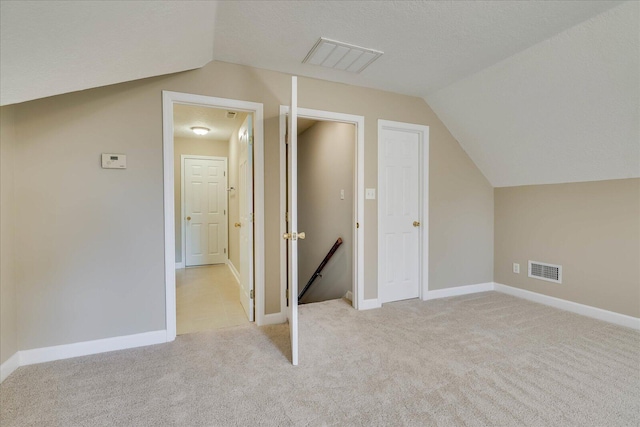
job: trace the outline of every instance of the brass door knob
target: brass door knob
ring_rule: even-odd
[[[413,224],[414,227],[418,227],[420,226],[420,222],[418,221],[414,221]]]
[[[188,221],[192,219],[190,218],[192,217],[188,216],[186,218]]]
[[[238,228],[241,227],[241,223],[236,222],[234,225],[234,227]]]
[[[297,238],[303,240],[307,237],[306,236],[305,232],[301,232],[297,234]]]
[[[283,239],[288,240],[291,238],[291,234],[289,233],[284,233],[283,235]]]

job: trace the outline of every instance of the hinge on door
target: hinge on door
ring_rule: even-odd
[[[251,137],[249,139],[249,144],[252,145],[253,145],[254,141],[254,138],[252,134]]]
[[[249,220],[250,222],[254,222],[254,213],[250,213],[249,216]]]
[[[226,254],[227,253],[227,249],[225,247],[224,249],[224,253]]]
[[[289,220],[289,212],[286,212],[285,216],[285,220],[288,224]]]
[[[250,290],[250,299],[254,299],[254,290],[252,290],[254,289]]]
[[[223,171],[223,176],[226,176],[226,171]]]
[[[226,215],[226,210],[223,210],[223,215]]]

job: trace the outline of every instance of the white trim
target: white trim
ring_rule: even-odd
[[[494,283],[494,290],[506,294],[571,312],[629,328],[640,330],[640,318],[630,316],[574,302],[529,291],[502,284]]]
[[[0,384],[20,366],[20,352],[17,352],[8,359],[0,365]]]
[[[175,241],[174,178],[173,107],[174,103],[244,111],[254,114],[254,222],[255,226],[254,249],[255,284],[254,282],[256,322],[258,326],[262,325],[265,308],[265,279],[264,192],[264,155],[263,104],[244,101],[168,91],[162,91],[163,117],[163,173],[164,195],[164,221],[166,312],[167,341],[173,341],[176,336],[175,256]]]
[[[422,300],[429,300],[470,294],[489,291],[494,291],[494,285],[491,281],[486,283],[476,284],[460,286],[455,287],[436,290],[427,291],[425,298]]]
[[[176,262],[175,266],[176,270],[179,269],[184,269],[185,267],[184,262]]]
[[[227,264],[230,270],[234,276],[239,286],[240,282],[240,275],[238,271],[232,261],[228,258],[227,260]]]
[[[355,218],[353,222],[353,228],[355,237],[354,254],[353,293],[354,297],[352,301],[353,307],[359,310],[361,305],[364,301],[364,186],[364,116],[302,108],[298,108],[298,117],[314,119],[322,121],[329,121],[354,124],[356,128],[356,170],[354,183],[356,196],[354,202]],[[289,110],[288,106],[280,106],[280,235],[286,233],[286,155],[285,139],[286,129],[286,116]],[[286,312],[282,307],[286,308],[286,286],[287,274],[284,261],[286,257],[286,242],[283,238],[280,245],[281,267],[281,311]],[[357,222],[360,227],[355,227]]]
[[[154,331],[124,336],[75,343],[20,351],[19,354],[19,360],[20,366],[22,366],[95,354],[163,343],[168,341],[167,330]]]
[[[381,308],[381,304],[379,300],[380,299],[374,298],[376,299],[363,299],[360,303],[358,309],[359,310],[365,310],[376,309]]]
[[[423,224],[420,228],[421,236],[420,240],[419,277],[419,298],[426,301],[429,294],[429,200],[429,149],[430,145],[429,134],[429,126],[378,119],[378,159],[377,163],[378,171],[377,179],[378,193],[377,203],[378,223],[378,282],[377,287],[380,298],[381,276],[381,270],[386,260],[382,257],[384,240],[382,231],[383,223],[383,206],[379,203],[382,186],[382,176],[381,172],[383,164],[381,132],[385,129],[413,132],[418,134],[420,147],[419,166],[419,185],[418,192],[421,200],[419,216],[419,221]]]
[[[266,325],[281,324],[285,323],[287,321],[287,317],[286,312],[284,313],[277,313],[267,314],[264,316],[263,323],[262,325]]]
[[[228,162],[228,157],[182,154],[180,159],[181,199],[181,206],[180,211],[181,217],[181,241],[182,263],[186,268],[186,222],[184,216],[186,206],[185,191],[185,174],[184,165],[186,159],[209,160],[220,160],[224,161],[224,167],[225,189],[229,187],[228,180],[229,179],[228,174],[229,167]],[[225,198],[226,205],[224,210],[228,212],[225,216],[225,227],[226,233],[225,244],[226,250],[225,254],[226,258],[225,262],[227,261],[229,256],[228,252],[229,242],[229,209],[228,192]]]

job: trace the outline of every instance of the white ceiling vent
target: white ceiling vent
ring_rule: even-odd
[[[562,283],[562,265],[557,265],[532,261],[528,261],[528,276],[534,278],[553,282],[558,283]]]
[[[361,72],[384,53],[381,51],[349,44],[324,38],[320,38],[302,62],[305,63],[357,73]]]
[[[237,115],[237,112],[229,111],[227,111],[226,114],[226,118],[231,119],[235,119]]]

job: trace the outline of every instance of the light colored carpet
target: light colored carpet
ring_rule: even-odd
[[[300,307],[300,366],[292,367],[288,359],[288,330],[286,324],[260,328],[250,325],[182,336],[172,343],[19,368],[0,387],[0,426],[166,426],[331,425],[520,426],[637,426],[640,421],[640,333],[494,292],[478,294],[425,302],[415,300],[388,304],[378,310],[358,312],[339,299]]]

